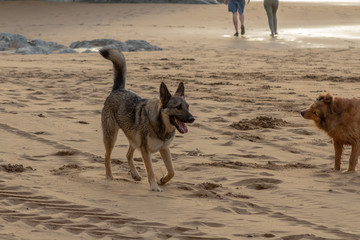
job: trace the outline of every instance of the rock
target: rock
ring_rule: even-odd
[[[9,45],[4,41],[0,41],[0,51],[4,51],[9,50]]]
[[[113,47],[117,48],[122,51],[128,51],[126,44],[123,43],[123,42],[111,39],[97,39],[89,41],[87,40],[83,41],[79,41],[73,42],[70,46],[70,48],[99,48],[111,45]]]
[[[61,50],[59,49],[67,48],[63,45],[59,44],[55,42],[49,41],[49,42],[38,39],[33,40],[29,41],[28,42],[31,46],[40,47],[51,50],[52,51]]]
[[[18,48],[15,52],[15,53],[22,54],[49,54],[53,52],[50,49],[39,46],[26,46],[24,47]]]
[[[92,53],[96,52],[101,48],[105,47],[110,48],[116,48],[123,52],[130,51],[158,51],[162,49],[143,40],[129,40],[124,43],[120,41],[112,39],[100,39],[80,41],[73,42],[69,47],[50,41],[45,41],[40,39],[28,40],[23,36],[19,34],[5,33],[0,33],[0,51],[15,50],[15,53],[22,54],[36,54],[67,53],[76,53],[80,52],[85,53]]]
[[[143,40],[127,40],[125,43],[129,50],[130,51],[157,51],[162,50],[162,49],[154,45],[152,45],[147,42]]]
[[[23,36],[19,34],[15,34],[9,33],[3,32],[5,33],[0,33],[0,50],[2,51],[12,49],[16,49],[24,47],[29,46],[29,45],[26,38]]]
[[[123,52],[130,51],[155,51],[162,50],[162,49],[143,40],[127,40],[125,43],[117,40],[109,39],[97,39],[89,41],[87,40],[83,41],[79,41],[73,42],[70,46],[70,48],[82,48],[87,49],[86,52],[89,52],[89,48],[91,53],[95,51],[90,48],[95,48],[97,52],[97,48],[101,48],[105,47],[110,48],[116,48]]]

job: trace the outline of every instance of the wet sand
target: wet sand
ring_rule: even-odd
[[[273,39],[268,36],[265,12],[260,3],[250,3],[246,9],[247,32],[244,38],[223,37],[233,33],[231,18],[224,5],[210,6],[166,4],[101,4],[25,2],[0,2],[0,26],[3,32],[19,33],[31,39],[38,38],[67,45],[74,41],[101,38],[111,38],[123,41],[130,39],[143,39],[166,50],[155,52],[124,52],[128,65],[127,88],[146,98],[158,97],[159,82],[165,81],[172,93],[181,80],[185,83],[186,98],[196,119],[185,135],[177,134],[171,146],[176,173],[174,178],[164,187],[162,193],[150,192],[140,154],[136,152],[136,164],[143,180],[137,183],[131,179],[126,159],[127,139],[120,133],[113,155],[113,167],[114,181],[106,181],[103,163],[104,150],[101,137],[100,114],[103,103],[112,87],[112,65],[98,54],[17,55],[6,53],[0,54],[1,73],[0,82],[0,162],[2,171],[0,178],[0,239],[291,239],[359,239],[359,172],[348,174],[332,171],[334,153],[331,140],[298,113],[313,102],[320,92],[329,91],[336,96],[359,97],[359,39],[305,36],[288,33],[286,29],[315,28],[325,29],[330,26],[353,26],[359,23],[359,7],[336,6],[320,4],[282,3],[279,12],[279,38]],[[156,175],[160,178],[166,171],[159,154],[153,154]],[[347,146],[343,158],[343,170],[347,167],[350,150]]]
[[[295,3],[281,2],[278,12],[279,38],[270,38],[265,11],[261,2],[250,2],[246,7],[245,17],[246,33],[244,37],[236,38],[230,37],[234,32],[230,13],[228,13],[226,5],[138,4],[98,4],[76,3],[63,3],[35,1],[13,1],[9,2],[1,2],[0,17],[1,32],[19,33],[30,39],[40,39],[48,41],[55,41],[61,44],[68,45],[74,41],[102,38],[110,38],[125,41],[131,39],[145,40],[168,50],[194,49],[199,50],[206,48],[214,49],[243,48],[286,48],[339,47],[343,48],[354,47],[359,47],[360,28],[358,15],[359,5],[344,5],[317,3]]]

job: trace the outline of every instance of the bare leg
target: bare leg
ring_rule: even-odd
[[[343,144],[338,142],[334,140],[335,157],[335,159],[334,170],[335,170],[339,171],[341,167],[341,158],[343,150]]]
[[[156,181],[155,175],[153,169],[151,160],[151,156],[149,152],[144,148],[141,148],[141,152],[143,160],[147,173],[148,179],[150,186],[150,190],[152,191],[156,191],[161,192],[162,190],[158,185]]]
[[[131,175],[134,180],[139,181],[141,180],[141,177],[138,172],[134,164],[133,157],[135,149],[130,145],[129,144],[129,148],[126,156],[127,158],[130,169],[130,171]]]
[[[245,29],[244,22],[245,20],[243,12],[242,14],[239,14],[239,18],[241,25],[241,35],[244,35],[245,33]]]
[[[235,30],[235,35],[238,34],[238,25],[237,12],[234,12],[233,15],[233,23]]]
[[[239,14],[239,18],[241,25],[244,25],[245,18],[243,13],[241,14]]]
[[[349,161],[349,166],[347,171],[355,171],[356,169],[356,167],[358,160],[360,148],[359,144],[356,144],[352,146],[352,149]]]
[[[160,180],[160,184],[164,184],[171,180],[175,174],[175,173],[172,161],[171,154],[168,148],[164,148],[166,149],[161,149],[160,152],[161,155],[167,170],[167,175],[162,177]]]

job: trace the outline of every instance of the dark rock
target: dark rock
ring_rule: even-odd
[[[0,33],[0,51],[8,50],[12,49],[16,49],[24,47],[29,46],[29,45],[26,38],[23,36],[19,34],[15,34],[9,33],[3,32],[5,33]]]
[[[4,51],[9,50],[9,45],[4,41],[0,41],[0,51]]]
[[[75,53],[79,52],[88,53],[92,53],[96,52],[101,48],[105,47],[110,48],[116,48],[123,52],[132,51],[158,51],[162,49],[143,40],[129,40],[124,43],[120,41],[112,39],[100,39],[80,41],[73,42],[69,47],[50,41],[45,41],[38,39],[32,40],[28,40],[23,36],[19,34],[5,33],[0,33],[0,51],[6,51],[11,50],[16,52],[14,53],[25,54],[40,54],[63,53]]]
[[[123,43],[123,42],[111,39],[94,39],[96,40],[87,41],[89,40],[79,41],[73,42],[70,46],[70,48],[99,48],[111,45],[113,47],[117,48],[121,51],[128,51],[126,44]]]
[[[162,49],[154,45],[152,45],[147,42],[143,40],[127,40],[125,43],[128,48],[129,51],[157,51],[162,50]]]
[[[73,42],[70,46],[70,48],[75,48],[73,49],[80,48],[90,49],[93,48],[101,48],[105,47],[110,48],[116,48],[123,52],[130,51],[155,51],[162,50],[162,49],[143,40],[127,40],[125,43],[117,40],[109,39],[94,39],[96,40],[91,40],[79,41]],[[93,50],[90,50],[90,52],[94,52]],[[86,52],[89,52],[87,49]]]
[[[63,45],[59,44],[55,42],[49,41],[49,42],[38,39],[28,41],[28,43],[32,46],[36,47],[40,47],[51,50],[52,51],[61,50],[59,49],[67,48]]]
[[[24,47],[23,47],[16,49],[15,53],[22,54],[48,54],[52,53],[52,50],[39,46],[26,46]]]

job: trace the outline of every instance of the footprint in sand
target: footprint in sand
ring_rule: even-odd
[[[249,178],[251,179],[247,179],[240,181],[239,181],[231,185],[241,186],[245,186],[250,189],[259,190],[263,190],[276,188],[278,184],[282,183],[282,181],[277,179],[269,178]]]

